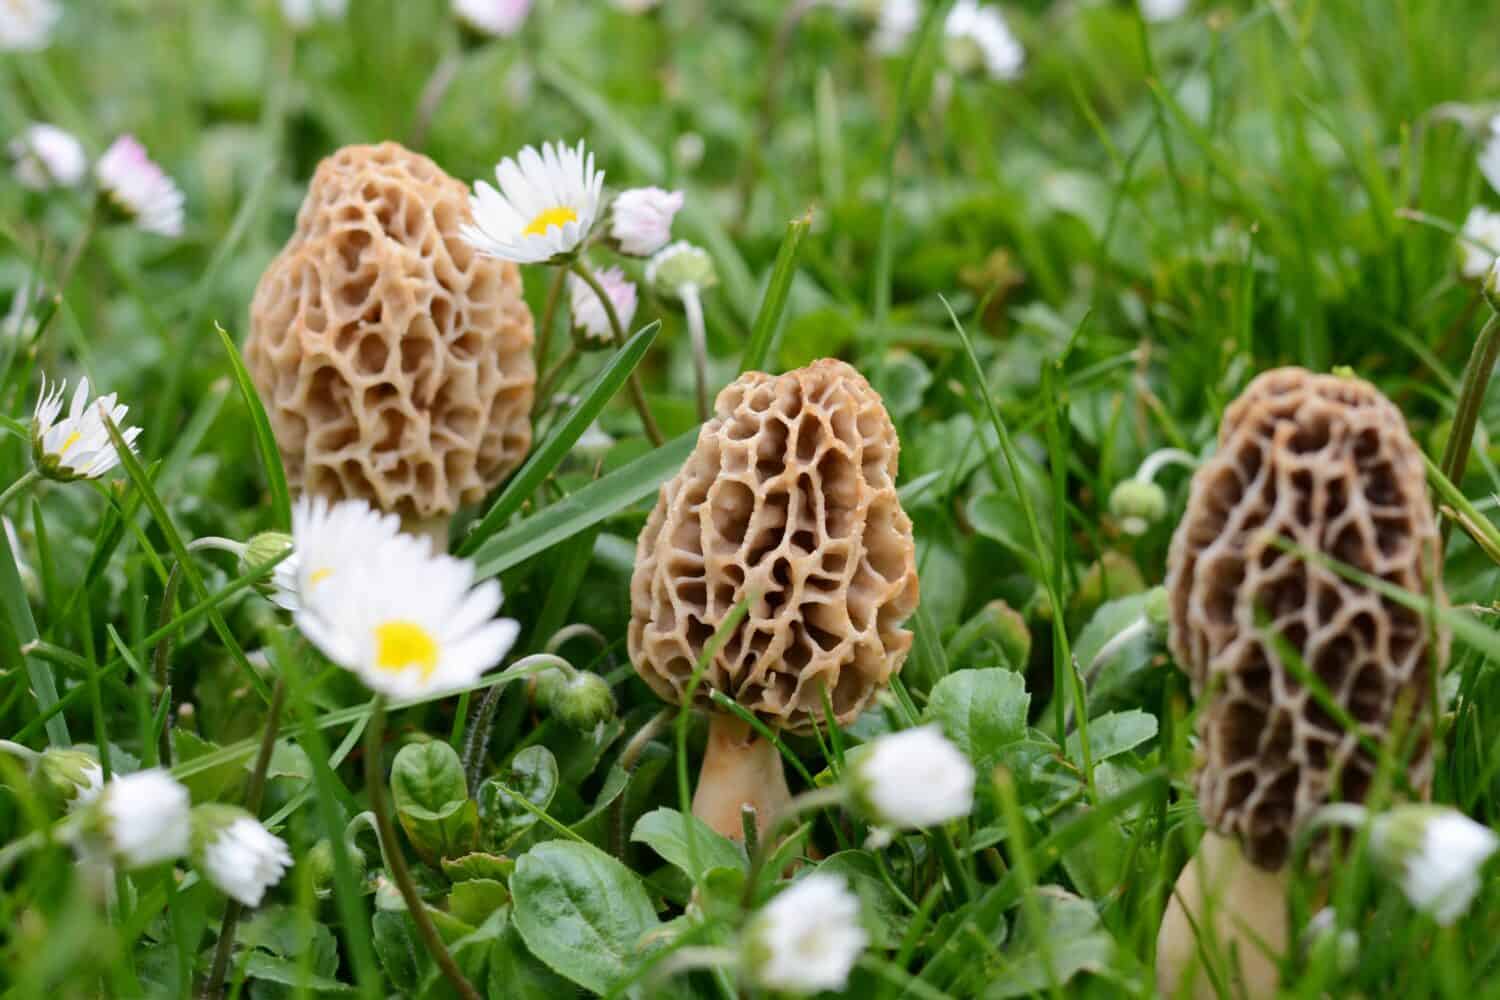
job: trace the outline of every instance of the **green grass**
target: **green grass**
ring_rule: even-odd
[[[6,507],[22,539],[15,564],[0,544],[0,735],[38,750],[74,741],[126,772],[168,751],[196,801],[242,802],[277,670],[293,678],[262,806],[299,864],[241,924],[229,981],[239,997],[448,995],[384,878],[374,836],[344,832],[368,804],[364,775],[422,739],[468,746],[468,709],[486,700],[495,714],[477,763],[490,854],[481,876],[407,852],[457,963],[490,996],[758,996],[727,967],[663,974],[684,956],[731,947],[748,914],[799,856],[852,877],[875,941],[846,996],[1152,996],[1155,940],[1167,896],[1202,832],[1193,790],[1195,704],[1159,633],[1148,632],[1091,672],[1092,657],[1141,613],[1140,589],[1161,582],[1189,474],[1163,470],[1169,515],[1135,538],[1107,510],[1110,492],[1158,448],[1208,453],[1224,408],[1255,374],[1277,365],[1348,366],[1395,400],[1436,468],[1487,304],[1458,274],[1455,231],[1473,204],[1500,204],[1475,167],[1482,132],[1500,97],[1500,9],[1479,0],[1198,1],[1185,18],[1148,25],[1125,0],[1004,4],[1028,60],[1014,83],[946,77],[941,3],[903,56],[876,58],[844,14],[815,5],[773,57],[786,3],[667,0],[658,14],[630,17],[601,2],[539,0],[519,40],[482,42],[460,35],[443,0],[354,0],[346,23],[291,36],[270,3],[207,0],[73,0],[50,49],[0,58],[0,135],[39,119],[69,127],[96,156],[120,132],[134,132],[187,193],[187,233],[171,240],[104,225],[60,273],[90,224],[86,199],[0,182],[0,306],[30,280],[61,294],[40,304],[34,339],[0,338],[0,487],[31,469],[28,423],[42,371],[116,391],[144,432],[139,453],[100,483],[41,484]],[[697,715],[634,739],[662,707],[626,661],[633,545],[657,492],[696,440],[693,359],[681,308],[646,291],[625,348],[590,354],[562,383],[579,407],[541,415],[531,460],[454,528],[454,547],[502,582],[522,655],[574,624],[557,653],[611,681],[619,714],[587,735],[535,709],[522,683],[392,709],[379,761],[362,751],[369,693],[318,658],[236,564],[187,544],[287,528],[289,491],[241,361],[255,281],[284,242],[317,161],[344,144],[412,137],[440,166],[468,183],[529,142],[586,139],[616,188],[659,183],[688,193],[674,233],[708,249],[721,283],[704,293],[713,391],[748,366],[779,372],[828,355],[852,361],[882,393],[902,438],[900,481],[917,540],[923,599],[902,681],[856,724],[780,740],[794,791],[831,781],[859,745],[965,692],[988,731],[974,816],[873,852],[864,823],[835,807],[806,815],[782,853],[756,869],[688,823],[679,869],[661,832],[631,840],[641,816],[682,808],[704,747]],[[0,997],[186,996],[210,968],[225,899],[186,865],[101,882],[50,841],[0,875]],[[1288,996],[1496,996],[1500,892],[1488,881],[1465,919],[1448,929],[1415,912],[1357,843],[1328,878],[1298,868],[1290,879],[1293,934],[1328,901],[1359,935],[1359,960],[1347,970],[1314,947],[1284,957]],[[1496,672],[1494,498],[1500,491],[1500,398],[1490,394],[1463,481],[1435,485],[1489,548],[1453,531],[1444,570],[1454,651],[1444,677],[1432,799],[1500,825],[1500,673]],[[48,825],[50,804],[0,756],[0,852]],[[572,918],[542,930],[511,891],[582,884],[594,878]],[[1021,614],[1029,653],[993,630],[957,632],[999,599]],[[651,449],[624,385],[637,372],[668,444]],[[432,71],[451,58],[456,76],[424,126],[417,110]],[[572,447],[595,416],[617,442],[598,463]],[[1372,804],[1386,806],[1404,786],[1390,745]],[[528,303],[540,317],[552,273],[523,268]],[[589,924],[621,953],[565,936]],[[1427,596],[1391,594],[1427,616]]]

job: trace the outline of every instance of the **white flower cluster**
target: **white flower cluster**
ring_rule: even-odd
[[[520,629],[514,620],[494,618],[502,603],[501,585],[493,579],[475,583],[473,563],[431,551],[430,541],[400,533],[397,518],[374,511],[363,500],[348,500],[330,506],[325,499],[303,496],[293,511],[293,554],[277,567],[292,566],[276,576],[284,590],[277,602],[295,609],[295,622],[306,637],[336,664],[355,673],[370,689],[396,698],[436,694],[468,687],[503,658],[513,644]]]

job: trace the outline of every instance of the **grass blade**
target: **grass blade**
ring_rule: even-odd
[[[290,530],[291,521],[289,492],[277,445],[266,413],[234,341],[223,327],[216,323],[215,328],[229,360],[236,384],[250,414],[271,497],[275,527],[281,530]]]
[[[740,371],[764,370],[770,360],[774,343],[796,271],[795,264],[801,240],[811,227],[812,215],[810,211],[805,215],[789,223],[774,264],[773,269],[740,365]]]
[[[661,324],[659,319],[641,329],[613,356],[584,393],[580,402],[532,455],[507,485],[490,509],[465,538],[459,549],[460,554],[471,555],[498,531],[557,466],[638,365],[660,332]]]

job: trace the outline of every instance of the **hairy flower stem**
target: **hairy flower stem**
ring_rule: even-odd
[[[381,842],[389,847],[389,871],[399,890],[425,949],[448,981],[465,1000],[480,1000],[480,995],[459,968],[438,933],[413,881],[395,832],[385,794],[385,773],[380,761],[385,725],[385,697],[377,694],[366,733],[366,756],[365,765],[369,800]]]
[[[708,383],[706,329],[699,290],[696,284],[687,283],[677,289],[685,311],[694,359],[697,406],[699,421],[707,421],[710,416],[710,407]]]
[[[1465,369],[1455,409],[1453,424],[1440,467],[1445,477],[1456,486],[1460,486],[1466,468],[1474,434],[1486,389],[1500,353],[1500,313],[1491,316],[1477,336]],[[1451,520],[1445,520],[1442,525],[1442,537],[1445,543],[1451,530]]]
[[[285,680],[278,676],[273,689],[263,728],[262,738],[246,794],[244,806],[249,813],[258,817],[264,793],[269,766],[274,750],[287,691]],[[206,1000],[216,1000],[222,993],[222,988],[232,954],[237,925],[243,910],[242,904],[230,898],[226,905],[210,973],[201,995]]]
[[[2,492],[0,492],[0,512],[4,509],[10,502],[36,482],[41,476],[40,471],[34,467],[29,469],[19,478]]]
[[[471,796],[476,793],[480,780],[479,769],[483,761],[494,717],[504,686],[511,681],[556,667],[571,677],[576,670],[568,661],[549,653],[540,653],[521,658],[504,671],[503,679],[490,686],[474,711],[460,758]]]
[[[627,776],[626,788],[628,788],[628,779],[633,773],[645,748],[675,715],[678,709],[670,706],[661,710],[644,724],[625,746],[618,759],[618,765]],[[625,802],[626,796],[623,790],[609,806],[612,854],[623,862],[629,845],[625,827]]]
[[[540,323],[536,329],[536,370],[539,377],[545,372],[549,358],[554,331],[556,313],[568,273],[568,269],[559,267],[555,272],[547,294]],[[540,409],[543,395],[539,386],[536,405]]]
[[[617,348],[624,345],[626,336],[613,301],[600,284],[593,272],[580,256],[572,261],[571,268],[593,291],[601,303],[608,318]],[[665,440],[649,408],[639,377],[639,370],[632,370],[628,379],[632,397],[647,436],[655,446],[660,447]]]

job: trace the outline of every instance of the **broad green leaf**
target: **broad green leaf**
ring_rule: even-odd
[[[392,768],[391,787],[397,818],[418,852],[430,864],[436,865],[439,858],[463,856],[473,850],[478,840],[479,818],[476,804],[468,798],[462,766],[456,753],[449,744],[436,740],[405,746],[398,754]]]
[[[925,715],[927,720],[939,722],[946,734],[975,762],[981,774],[986,774],[998,764],[1006,749],[1024,737],[1030,699],[1020,674],[1001,668],[956,671],[944,678],[932,689]]]
[[[560,1000],[577,992],[571,983],[556,974],[529,952],[517,929],[512,915],[500,937],[490,948],[487,996],[509,1000]]]
[[[1154,738],[1158,731],[1158,719],[1153,715],[1138,708],[1097,716],[1089,721],[1089,743],[1091,759],[1096,763],[1130,751]],[[1083,760],[1080,733],[1074,732],[1068,736],[1067,749],[1069,758],[1079,763]]]
[[[660,926],[653,905],[638,877],[618,861],[593,846],[569,841],[554,840],[541,843],[519,859],[511,883],[514,900],[514,923],[531,952],[559,974],[596,993],[604,993],[627,974],[644,955],[648,936]]]
[[[891,948],[900,943],[908,915],[895,893],[882,877],[874,856],[867,851],[849,850],[836,853],[814,867],[808,867],[805,871],[834,875],[845,879],[864,905],[863,910],[866,925],[872,932],[872,945],[877,948]]]
[[[448,909],[457,918],[473,925],[480,925],[496,911],[509,902],[509,893],[503,883],[489,878],[478,878],[457,882],[448,894]]]
[[[381,911],[375,912],[372,922],[372,934],[374,949],[384,972],[391,984],[404,992],[411,992],[416,988],[423,959],[422,947],[416,938],[410,919],[405,912]]]
[[[497,855],[477,852],[452,859],[443,859],[440,866],[443,872],[450,880],[457,882],[475,879],[490,879],[501,882],[507,882],[514,868],[513,860]]]
[[[208,770],[199,772],[182,781],[192,794],[194,800],[199,802],[212,801],[223,798],[225,794],[246,780],[245,768],[233,761],[228,761]],[[174,727],[171,731],[174,760],[185,763],[207,755],[221,749],[215,744],[204,740],[188,730]]]
[[[1054,886],[1042,886],[1036,892],[1043,919],[1042,927],[1034,933],[1023,918],[1020,933],[1009,949],[1008,957],[1013,959],[1002,976],[997,976],[983,995],[984,1000],[1002,1000],[1006,998],[1044,994],[1051,988],[1066,986],[1081,973],[1104,973],[1109,971],[1115,952],[1114,938],[1102,927],[1093,903]],[[1037,937],[1038,932],[1045,937],[1047,954],[1044,960]]]
[[[512,845],[537,822],[537,814],[523,807],[502,785],[520,794],[536,809],[546,811],[557,791],[559,780],[558,765],[551,750],[541,745],[533,745],[517,753],[506,772],[482,783],[478,791],[479,808],[484,843],[489,850],[501,853]]]
[[[743,848],[714,830],[695,816],[686,816],[673,809],[659,808],[641,817],[631,834],[632,841],[646,844],[665,860],[696,881],[715,868],[744,869],[747,863]],[[691,834],[695,839],[699,870],[694,870],[687,840]],[[688,826],[694,827],[690,834]]]
[[[319,975],[303,968],[297,960],[275,956],[259,951],[253,951],[245,960],[246,976],[250,978],[271,982],[286,986],[314,990],[324,993],[354,993],[354,988],[333,978]]]

